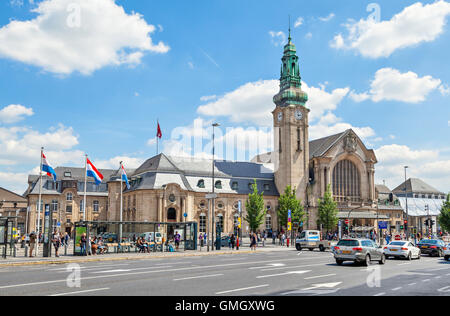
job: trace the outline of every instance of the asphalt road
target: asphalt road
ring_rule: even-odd
[[[70,295],[134,295],[179,296],[245,296],[249,295],[256,296],[276,295],[289,296],[296,295],[362,295],[366,296],[435,295],[450,295],[450,263],[441,258],[431,258],[424,255],[421,260],[406,261],[402,260],[388,260],[384,266],[374,262],[369,268],[345,262],[343,266],[337,266],[330,252],[300,252],[287,249],[283,251],[201,257],[192,257],[86,263],[78,265],[55,265],[8,267],[0,268],[0,295],[53,295],[57,296]]]

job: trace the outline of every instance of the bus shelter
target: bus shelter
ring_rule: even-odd
[[[15,243],[17,236],[15,225],[15,217],[0,217],[0,256],[6,259],[7,256],[16,256],[16,252]]]
[[[180,234],[180,242],[179,251],[193,250],[197,249],[197,222],[139,222],[125,221],[121,222],[117,221],[84,221],[75,223],[74,236],[74,255],[82,255],[81,238],[84,233],[86,236],[86,240],[98,240],[101,236],[102,242],[108,246],[108,252],[126,252],[137,251],[135,243],[139,237],[143,237],[152,244],[151,251],[170,251],[176,248],[174,240],[176,234]]]

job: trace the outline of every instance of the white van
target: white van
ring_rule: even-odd
[[[145,232],[140,235],[140,237],[144,237],[146,240],[154,242],[155,241],[154,236],[155,232]],[[162,241],[162,234],[160,232],[156,232],[156,241],[157,243],[161,243]]]
[[[326,249],[330,249],[330,244],[329,242],[324,240],[320,240],[320,231],[314,230],[305,230],[300,234],[296,240],[296,248],[299,252],[300,251],[304,248],[306,248],[312,251],[316,248],[318,248],[322,252],[326,250]]]

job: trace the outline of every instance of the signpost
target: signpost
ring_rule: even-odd
[[[292,213],[291,215],[291,210],[288,210],[288,219],[287,228],[288,232],[287,237],[288,235],[287,242],[287,247],[289,247],[289,239],[290,241],[289,237],[292,231],[292,226],[291,217]]]

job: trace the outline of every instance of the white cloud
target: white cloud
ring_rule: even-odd
[[[125,156],[117,156],[106,160],[97,160],[96,159],[95,164],[97,168],[108,169],[119,169],[120,165],[121,160],[122,161],[125,168],[128,169],[135,169],[142,165],[145,160],[146,159],[133,157]]]
[[[304,20],[302,17],[298,17],[294,24],[294,28],[298,28],[299,27],[303,24]]]
[[[390,68],[382,68],[375,73],[375,77],[371,83],[371,91],[358,94],[352,91],[349,96],[356,102],[360,102],[370,98],[373,102],[388,101],[398,101],[410,103],[416,103],[424,101],[429,93],[436,89],[442,89],[441,80],[428,76],[420,77],[415,73],[410,71],[405,73],[401,73],[398,70]]]
[[[58,74],[70,74],[74,72],[89,74],[105,66],[116,66],[124,64],[133,65],[139,64],[145,52],[166,53],[170,48],[162,42],[155,45],[149,35],[155,31],[155,26],[146,23],[142,15],[135,13],[127,14],[122,7],[116,4],[114,0],[44,0],[32,11],[38,15],[33,20],[21,21],[14,20],[0,29],[0,56],[16,60],[42,68],[46,71]]]
[[[194,65],[193,62],[188,62],[188,65],[190,69],[194,69]]]
[[[378,161],[376,168],[376,182],[381,183],[385,179],[388,186],[392,189],[400,184],[404,181],[404,166],[408,166],[407,173],[407,178],[419,178],[440,190],[444,192],[448,191],[450,187],[450,158],[442,155],[442,151],[438,150],[434,150],[412,149],[405,145],[392,144],[390,145],[385,145],[375,150]]]
[[[309,31],[306,35],[305,33],[305,38],[307,39],[311,39],[313,36],[314,35],[310,32]]]
[[[217,99],[217,96],[216,95],[212,95],[210,96],[202,96],[200,99],[200,101],[204,102],[213,100]]]
[[[273,31],[269,31],[269,34],[271,37],[272,44],[275,46],[281,46],[285,44],[287,40],[287,38],[284,32],[281,31],[277,32]]]
[[[22,120],[27,116],[31,116],[34,114],[32,108],[28,108],[24,106],[12,104],[7,106],[0,110],[0,123],[7,123],[5,124],[15,123]]]
[[[450,87],[447,87],[449,86],[445,84],[445,85],[438,86],[440,87],[438,88],[441,94],[444,96],[450,95]]]
[[[372,18],[362,19],[357,22],[350,21],[346,26],[349,35],[345,38],[340,34],[336,35],[330,45],[337,49],[344,49],[358,51],[362,56],[371,58],[388,57],[397,50],[417,45],[424,42],[430,42],[436,39],[443,31],[447,17],[450,13],[450,3],[441,0],[433,3],[424,5],[419,2],[405,8],[399,13],[393,16],[391,20],[377,22]]]
[[[324,17],[319,17],[319,20],[324,22],[328,22],[329,21],[335,17],[335,14],[334,13],[330,13],[328,16]]]

